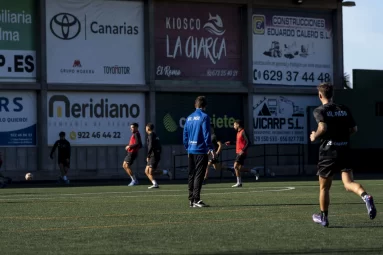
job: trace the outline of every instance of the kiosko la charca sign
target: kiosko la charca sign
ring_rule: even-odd
[[[241,44],[240,27],[240,7],[233,5],[175,3],[160,2],[155,4],[155,51],[156,79],[180,79],[203,80],[241,80]]]

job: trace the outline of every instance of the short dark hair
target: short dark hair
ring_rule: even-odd
[[[195,104],[196,108],[205,108],[207,105],[207,101],[205,96],[198,96],[195,101]]]
[[[239,125],[239,127],[243,128],[243,121],[239,119],[237,119],[233,122],[236,123]]]
[[[59,134],[59,137],[65,137],[66,133],[65,135],[65,132],[61,131]]]
[[[149,123],[146,124],[146,127],[150,128],[148,129],[152,131],[154,130],[154,124],[149,122]]]
[[[333,86],[331,83],[325,82],[326,83],[321,83],[317,88],[320,93],[327,99],[332,99],[334,93]]]
[[[137,128],[138,128],[139,124],[138,126],[138,123],[131,123],[131,126],[133,126]]]

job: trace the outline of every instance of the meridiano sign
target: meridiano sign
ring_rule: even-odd
[[[74,145],[78,146],[85,145],[89,146],[100,145],[125,145],[129,139],[131,134],[130,127],[131,123],[138,122],[140,132],[144,135],[145,121],[145,97],[143,93],[119,93],[79,92],[49,92],[47,105],[48,109],[48,144],[51,145],[58,139],[58,132],[63,131],[67,133],[69,141]]]

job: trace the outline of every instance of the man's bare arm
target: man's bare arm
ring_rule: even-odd
[[[320,122],[319,121],[317,130],[314,135],[315,139],[316,139],[322,136],[327,130],[327,124],[323,122]]]

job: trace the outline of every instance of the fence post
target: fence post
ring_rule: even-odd
[[[298,148],[298,175],[301,175],[301,147],[299,143]]]
[[[303,175],[306,175],[305,168],[305,146],[306,145],[302,144],[302,169]]]
[[[264,178],[266,175],[266,144],[263,144],[264,152],[263,150],[264,164]]]
[[[175,181],[176,179],[176,162],[175,164],[176,160],[176,155],[173,155],[173,176]]]
[[[219,161],[221,165],[220,168],[220,183],[222,183],[223,176],[222,163],[223,163],[222,158],[222,153],[220,153],[220,156]]]

